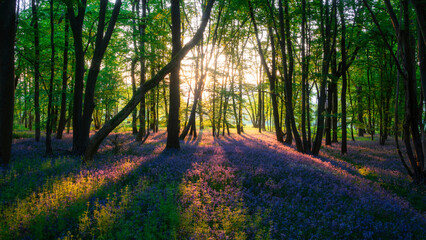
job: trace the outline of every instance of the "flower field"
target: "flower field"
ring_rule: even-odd
[[[348,141],[350,153],[342,157],[339,153],[339,144],[323,148],[321,156],[315,157],[298,153],[291,147],[276,142],[273,134],[266,132],[260,134],[253,130],[241,135],[234,134],[214,139],[206,129],[198,138],[181,141],[181,150],[165,150],[166,135],[164,131],[150,135],[143,145],[139,145],[131,134],[120,134],[109,137],[94,162],[84,165],[80,158],[69,154],[71,143],[70,136],[65,136],[65,140],[54,140],[53,145],[57,155],[48,157],[44,155],[44,143],[35,143],[31,138],[16,139],[13,148],[15,158],[8,169],[2,169],[0,173],[0,239],[343,239],[425,239],[426,219],[425,209],[426,195],[424,186],[412,186],[391,142],[382,147],[371,141]]]

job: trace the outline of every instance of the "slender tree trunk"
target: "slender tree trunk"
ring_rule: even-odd
[[[15,22],[16,12],[15,14],[16,0],[0,1],[0,32],[2,33],[0,36],[0,52],[2,53],[0,56],[0,132],[1,137],[0,140],[0,166],[9,164],[11,156],[13,125],[14,105],[15,82],[14,75],[14,60],[15,38],[16,31]]]
[[[254,15],[253,9],[250,1],[248,1],[249,5],[250,15],[254,28],[257,44],[259,54],[261,58],[262,64],[264,68],[266,73],[267,73],[270,84],[270,88],[273,113],[275,130],[277,141],[283,142],[283,133],[280,124],[278,106],[276,88],[276,77],[275,54],[276,56],[274,39],[271,27],[268,29],[271,47],[272,57],[272,67],[271,72],[268,68],[261,45],[260,39],[259,39],[257,26]]]
[[[341,95],[342,117],[342,139],[341,150],[342,154],[348,153],[347,152],[347,133],[346,110],[346,94],[347,86],[346,63],[346,29],[344,11],[344,4],[343,0],[340,0],[340,5],[339,9],[341,21],[342,33],[341,41],[342,67],[343,74],[342,75],[342,91]]]
[[[402,71],[399,60],[397,58],[393,53],[391,46],[387,42],[378,22],[368,3],[364,0],[363,2],[370,12],[374,22],[378,28],[381,35],[396,64],[398,71],[404,78],[405,102],[405,118],[403,138],[406,146],[407,153],[413,172],[408,168],[403,159],[401,152],[399,150],[398,152],[403,163],[409,173],[413,178],[414,182],[421,183],[425,183],[426,173],[424,163],[424,153],[422,147],[419,131],[419,120],[418,115],[419,113],[417,104],[415,70],[414,50],[410,47],[414,45],[413,39],[410,33],[410,23],[409,16],[408,1],[401,1],[401,19],[403,16],[403,28],[401,28],[389,0],[385,0],[385,4],[394,27],[396,35],[398,39],[398,45],[402,51],[401,55],[403,60],[403,65],[406,71]],[[411,144],[411,140],[414,144],[414,153]]]
[[[225,134],[225,129],[228,125],[226,118],[227,110],[228,110],[228,106],[229,94],[227,90],[226,92],[226,81],[225,83],[225,94],[223,106],[223,121],[222,132],[222,136],[226,135]],[[229,128],[228,130],[228,136],[229,134]]]
[[[375,139],[374,138],[374,134],[372,118],[371,100],[371,97],[369,93],[368,96],[367,94],[367,99],[368,105],[367,103],[368,109],[368,126],[369,124],[368,130],[371,136],[371,140]],[[370,94],[371,93],[370,75],[370,67],[368,64],[367,71],[367,76],[368,90]],[[367,48],[367,61],[369,58],[369,52]]]
[[[199,28],[192,39],[180,50],[170,62],[165,65],[162,69],[157,72],[157,74],[148,81],[140,88],[138,89],[136,93],[125,106],[92,137],[86,150],[84,157],[84,161],[88,161],[92,160],[99,147],[103,140],[107,137],[109,133],[113,130],[123,121],[130,115],[133,110],[139,103],[145,93],[151,89],[157,86],[162,79],[169,73],[174,69],[180,65],[180,62],[186,55],[200,40],[207,25],[207,23],[210,17],[210,13],[213,6],[215,0],[209,0],[206,6],[202,16],[201,23]]]
[[[186,126],[188,123],[188,118],[189,120],[188,113],[189,105],[191,94],[192,89],[190,86],[188,89],[188,94],[185,110],[185,118],[184,125]],[[189,85],[192,86],[192,77],[189,81]],[[198,79],[197,77],[196,79]]]
[[[54,70],[55,64],[55,55],[54,36],[54,32],[53,11],[53,0],[50,0],[50,29],[51,33],[50,35],[51,51],[50,70],[51,72],[49,86],[48,107],[46,129],[46,153],[48,154],[52,154],[53,152],[51,144],[51,135],[52,131],[53,115],[54,113],[52,103],[53,105],[53,85],[55,69]]]
[[[151,110],[150,103],[152,106],[151,98],[150,100],[150,95],[151,94],[147,94],[144,96],[147,97],[147,95],[148,95],[148,98],[145,99],[148,100],[145,105],[146,109],[146,123],[147,121],[146,128],[146,135],[149,135],[150,133],[150,122],[151,124],[150,111]],[[152,93],[151,91],[150,93]]]
[[[231,84],[231,88],[232,102],[232,107],[234,115],[235,123],[236,121],[237,134],[241,134],[239,127],[239,123],[238,120],[239,120],[237,112],[237,105],[235,99],[236,94],[235,91],[235,73],[233,73]],[[235,66],[233,70],[237,67],[239,65]]]
[[[113,11],[110,18],[106,32],[104,34],[105,22],[105,18],[107,7],[108,0],[101,0],[99,18],[98,26],[95,43],[95,48],[93,57],[91,63],[87,78],[84,99],[84,109],[82,117],[80,123],[81,125],[79,129],[80,133],[80,138],[78,150],[78,153],[83,155],[89,142],[90,127],[92,120],[92,115],[95,107],[94,98],[96,83],[99,74],[101,63],[110,40],[117,20],[121,5],[121,0],[116,0]]]
[[[284,10],[285,26],[285,39],[283,32],[281,35],[283,36],[282,39],[283,43],[286,40],[287,47],[286,48],[288,56],[288,68],[287,65],[287,60],[285,60],[285,51],[282,51],[283,57],[283,63],[284,73],[287,72],[287,76],[285,81],[286,115],[286,128],[287,132],[286,136],[285,143],[291,145],[293,137],[292,130],[292,123],[291,116],[295,117],[294,116],[293,103],[292,104],[293,97],[292,93],[293,91],[292,86],[294,63],[293,49],[292,45],[290,31],[290,27],[289,4],[289,0],[285,0],[285,6]],[[280,31],[283,27],[280,21]],[[278,4],[282,4],[280,0]]]
[[[261,133],[262,129],[262,122],[263,124],[262,118],[263,114],[262,114],[264,110],[262,107],[262,83],[263,85],[262,78],[263,80],[262,71],[262,67],[260,67],[259,70],[259,75],[258,92],[258,123],[259,133]]]
[[[142,4],[142,23],[141,23],[139,28],[140,36],[140,45],[139,49],[140,53],[140,86],[141,86],[145,83],[146,79],[145,50],[145,38],[146,20],[147,4],[146,0],[141,0]],[[140,103],[139,113],[139,117],[140,125],[139,132],[136,139],[138,141],[142,141],[144,135],[145,136],[146,135],[145,110],[145,97],[144,95]],[[137,11],[139,14],[139,7],[137,7]]]
[[[332,98],[333,94],[332,85],[331,83],[328,83],[328,95],[326,112],[325,129],[325,135],[326,139],[325,144],[327,145],[331,145],[331,130],[332,122],[331,124],[332,118],[331,116],[332,112]]]
[[[68,118],[66,126],[67,124],[67,134],[71,133],[70,132],[70,129],[72,125],[73,120],[72,115],[73,117],[73,101],[69,101],[68,110]],[[71,87],[71,93],[69,94],[73,95],[73,90]],[[70,84],[71,85],[73,85],[72,81]]]
[[[38,1],[36,0],[32,0],[32,24],[34,28],[34,47],[35,51],[34,72],[35,75],[34,80],[34,98],[35,120],[35,138],[36,142],[40,142],[40,114],[39,93],[40,71],[40,54],[39,31],[38,8]]]
[[[418,31],[418,57],[420,74],[421,84],[423,99],[425,105],[426,103],[426,40],[422,39],[420,33],[420,31]],[[426,15],[426,11],[424,11],[425,13]],[[421,26],[417,27],[420,28],[420,27]]]
[[[151,107],[150,105],[151,114],[150,118],[151,118],[150,128],[154,133],[155,131],[156,114],[156,110],[155,95],[155,90],[154,88],[151,92]]]
[[[196,82],[197,84],[195,88],[194,95],[194,101],[191,110],[188,122],[179,137],[180,139],[184,139],[188,133],[191,127],[191,135],[195,135],[196,136],[195,128],[196,114],[196,109],[199,104],[199,100],[201,96],[203,89],[203,83],[206,76],[205,72]]]
[[[219,51],[217,51],[214,62],[214,66],[213,83],[213,87],[212,104],[212,136],[215,137],[216,123],[216,118],[215,120],[216,114],[215,116],[216,108],[216,80],[217,82],[216,76],[217,66]]]
[[[167,137],[167,143],[166,148],[171,149],[171,148],[178,149],[180,148],[179,137],[180,123],[179,119],[180,99],[180,81],[179,77],[180,65],[180,60],[176,65],[171,71],[170,78],[170,100],[169,119],[167,127],[168,136]],[[171,0],[171,6],[172,28],[172,59],[176,56],[181,49],[181,30],[180,11],[179,0]]]
[[[25,95],[24,100],[24,124],[25,128],[28,128],[28,120],[27,115],[28,115],[27,111],[28,112],[27,108],[28,108],[27,102],[28,90],[27,90],[28,88],[28,84],[25,78],[24,81],[24,97]]]
[[[222,79],[220,93],[219,105],[219,109],[217,125],[217,134],[215,135],[219,136],[222,122],[222,114],[224,102],[225,90],[226,92],[227,79],[229,76],[229,69],[231,64],[227,61],[229,60],[227,59],[224,61],[227,62],[227,69],[226,67],[223,71],[222,76],[224,76]]]
[[[348,90],[349,100],[351,108],[352,115],[351,122],[351,135],[352,141],[355,141],[354,134],[354,130],[355,114],[355,110],[352,99],[351,91],[350,80],[350,76],[348,72],[347,76],[348,84]]]
[[[243,71],[241,66],[240,65],[239,78],[239,90],[238,107],[238,126],[240,134],[244,132],[243,125],[243,121],[242,104],[242,98],[243,100],[242,91],[242,83]]]
[[[136,58],[133,58],[131,62],[131,73],[132,91],[133,95],[135,94],[136,90],[136,85],[135,72]],[[135,108],[134,111],[132,113],[132,132],[133,134],[137,134],[138,133],[137,128],[137,111]]]
[[[317,127],[316,136],[313,144],[312,151],[313,155],[318,155],[321,146],[324,129],[324,111],[326,96],[326,85],[328,77],[329,70],[330,54],[330,27],[331,23],[329,16],[329,0],[326,0],[325,6],[321,5],[321,23],[320,28],[323,41],[323,51],[322,74],[318,103],[317,118]],[[325,7],[325,13],[323,12]],[[331,1],[337,1],[333,0]]]
[[[404,28],[400,29],[401,43],[404,56],[404,64],[407,74],[407,78],[404,82],[405,96],[405,109],[406,107],[404,129],[406,133],[404,139],[407,151],[412,167],[414,170],[414,178],[415,182],[422,183],[426,182],[426,175],[424,162],[425,160],[419,130],[419,111],[417,103],[416,88],[417,88],[416,83],[415,52],[412,46],[414,46],[414,39],[410,31],[410,22],[409,15],[408,0],[402,1],[402,5],[404,20]],[[410,135],[413,142],[413,149],[411,146]]]
[[[159,103],[160,105],[159,98],[159,86],[157,86],[156,89],[156,118],[155,133],[157,133],[159,129]],[[153,77],[155,74],[152,75],[152,76]]]
[[[168,122],[169,116],[168,108],[169,109],[167,98],[166,89],[166,83],[164,83],[163,85],[162,83],[163,95],[164,105],[164,109],[166,117],[166,121]]]
[[[189,131],[190,136],[191,135],[196,136],[196,129],[195,125],[196,117],[196,109],[199,103],[199,100],[201,96],[201,85],[203,80],[205,76],[200,77],[200,55],[202,55],[201,50],[201,45],[198,45],[196,49],[195,72],[195,79],[194,98],[192,107],[190,113],[189,117],[188,119],[189,100],[190,102],[191,87],[188,91],[188,95],[186,107],[185,122],[184,126],[185,126],[182,132],[179,137],[179,138],[183,140],[187,135]],[[190,86],[192,81],[190,79]]]
[[[307,103],[308,99],[306,95],[307,95],[307,89],[308,91],[307,84],[307,77],[308,69],[307,69],[305,45],[306,43],[306,1],[302,0],[302,40],[301,38],[302,44],[301,48],[302,60],[302,117],[301,127],[302,129],[303,151],[303,152],[308,153],[310,152],[310,145],[307,138],[306,133],[306,112],[308,111],[307,107]]]
[[[135,56],[132,58],[131,65],[131,71],[132,91],[133,95],[135,94],[136,90],[136,82],[135,71],[137,59],[138,50],[136,38],[137,33],[136,26],[136,22],[135,18],[139,15],[139,11],[137,14],[136,11],[136,5],[140,1],[133,1],[132,4],[132,11],[134,15],[134,17],[132,20],[132,30],[133,32],[132,37],[134,48],[134,52]],[[132,114],[132,132],[134,135],[138,134],[137,123],[137,109],[134,109],[134,110]]]
[[[69,21],[67,15],[65,19],[64,42],[63,64],[62,71],[62,80],[61,105],[60,118],[58,126],[56,138],[58,139],[62,139],[63,132],[65,128],[66,122],[66,111],[67,91],[68,69],[68,60],[69,38]]]
[[[85,61],[84,56],[82,35],[84,15],[85,15],[86,7],[87,0],[82,0],[78,5],[78,12],[76,17],[74,11],[74,7],[71,2],[67,2],[67,14],[69,18],[73,36],[75,60],[74,86],[73,107],[73,117],[72,121],[73,137],[73,141],[72,152],[76,153],[80,152],[79,146],[80,136],[80,124],[82,113],[83,90],[83,86],[85,67]]]
[[[358,129],[358,136],[363,138],[365,130],[364,126],[363,115],[363,110],[362,105],[363,107],[362,99],[362,95],[361,97],[362,91],[362,87],[363,86],[359,85],[356,87],[357,91],[357,100],[358,104],[357,108],[358,112],[358,120],[359,124]]]

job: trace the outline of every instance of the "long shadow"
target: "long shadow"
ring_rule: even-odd
[[[297,159],[300,155],[290,152],[285,157],[279,146],[262,141],[250,136],[242,136],[243,139],[236,139],[232,136],[213,140],[222,149],[231,166],[236,169],[236,175],[242,179],[242,190],[244,194],[244,202],[247,206],[250,214],[257,213],[259,208],[265,212],[265,221],[271,220],[275,222],[282,219],[276,226],[281,232],[297,232],[306,230],[297,226],[304,226],[309,230],[316,231],[315,224],[320,224],[312,220],[311,224],[304,224],[309,217],[308,213],[318,214],[318,218],[322,217],[331,222],[333,218],[345,220],[340,215],[354,214],[356,219],[360,219],[366,210],[371,211],[373,207],[384,213],[378,217],[388,212],[397,226],[407,230],[406,234],[414,232],[416,226],[407,225],[410,221],[405,216],[396,216],[391,215],[402,208],[394,206],[398,202],[392,198],[373,191],[372,188],[362,186],[366,183],[342,171],[336,175],[337,168],[326,164],[320,159],[307,156]],[[117,155],[99,154],[92,166],[88,166],[81,171],[92,170],[98,174],[115,166],[121,166],[126,167],[128,163],[132,167],[117,178],[112,178],[89,194],[72,202],[59,211],[52,211],[36,218],[28,225],[20,228],[9,238],[36,238],[40,236],[48,238],[56,238],[62,235],[67,231],[74,233],[78,231],[78,217],[82,215],[86,209],[87,201],[91,207],[98,198],[103,205],[107,196],[113,192],[119,192],[126,186],[130,186],[132,191],[139,191],[141,179],[149,179],[150,183],[162,182],[179,184],[187,170],[191,168],[195,162],[204,162],[207,154],[214,153],[215,146],[200,146],[201,136],[197,140],[190,143],[185,143],[180,151],[170,150],[164,150],[165,139],[160,137],[155,138],[159,144],[149,144],[140,146],[133,150],[131,155],[127,154]],[[414,213],[413,220],[419,220],[417,227],[421,231],[426,229],[425,220]],[[351,198],[359,199],[372,205],[363,207]],[[356,212],[345,213],[349,204],[354,204]],[[156,194],[158,187],[154,187],[143,190]],[[367,225],[372,223],[368,221],[360,227],[370,229]],[[278,232],[273,232],[272,236],[283,238]],[[341,231],[337,225],[329,230]],[[359,187],[353,184],[358,181],[362,182]],[[148,211],[149,206],[143,206],[144,211]],[[323,214],[332,210],[331,216]],[[386,206],[392,206],[391,210],[387,211]],[[339,190],[333,193],[333,186]],[[292,231],[288,226],[296,226]],[[299,207],[299,211],[291,207]],[[401,221],[406,227],[400,226]],[[295,236],[290,234],[290,238]],[[298,237],[308,237],[312,235]],[[324,196],[319,198],[315,196]]]
[[[283,232],[291,225],[294,229],[288,233],[300,231],[302,238],[310,238],[320,231],[323,236],[332,238],[344,235],[346,227],[334,225],[327,229],[327,221],[348,224],[372,231],[373,236],[384,236],[391,237],[392,235],[376,229],[384,221],[392,229],[408,236],[418,233],[426,229],[426,222],[425,217],[409,208],[404,201],[388,194],[384,189],[379,189],[367,180],[340,167],[338,163],[332,164],[334,160],[308,156],[292,151],[286,151],[277,143],[273,144],[245,136],[235,138],[231,136],[216,140],[223,149],[232,166],[237,169],[237,173],[243,181],[244,197],[245,201],[252,214],[261,206],[266,207],[265,211],[269,212],[270,220],[277,223],[276,227]],[[416,216],[417,225],[404,232],[400,232],[399,228],[405,226],[411,215]],[[365,214],[375,215],[375,220],[369,223],[358,221],[365,218]],[[362,238],[362,233],[354,232],[350,236]],[[352,204],[353,211],[343,207]],[[284,238],[293,238],[298,236],[289,234]],[[307,218],[311,220],[311,225],[306,225]],[[275,238],[285,237],[276,233]],[[322,224],[314,219],[322,219]],[[343,221],[350,216],[352,220]],[[392,211],[386,206],[391,206]]]
[[[199,130],[197,137],[193,136],[195,135],[191,135],[187,134],[189,135],[185,138],[187,139],[183,141],[186,145],[190,145],[190,144],[194,145],[198,145],[202,139],[203,137],[203,130]]]
[[[68,141],[61,141],[53,138],[52,144],[56,150],[53,155],[47,155],[44,153],[45,149],[45,144],[42,140],[39,142],[35,142],[34,139],[21,139],[17,142],[15,142],[12,148],[13,159],[8,167],[0,173],[0,198],[0,203],[5,206],[10,205],[12,201],[25,198],[41,187],[45,186],[49,179],[61,178],[72,173],[77,173],[80,169],[81,162],[79,157],[70,155],[67,150],[61,151],[67,148]]]
[[[61,227],[55,228],[55,224],[60,224],[64,225],[65,220],[67,226],[75,226],[78,222],[78,218],[86,209],[86,201],[93,207],[95,199],[106,199],[107,195],[113,192],[119,192],[127,185],[135,187],[141,178],[149,178],[151,182],[163,181],[168,183],[179,182],[182,178],[187,169],[191,167],[193,162],[203,160],[194,154],[197,149],[195,144],[189,147],[185,147],[185,151],[172,151],[160,149],[162,140],[159,145],[145,145],[134,151],[144,156],[130,155],[109,156],[106,154],[99,154],[96,158],[96,162],[80,171],[89,171],[93,170],[98,174],[106,170],[119,164],[122,159],[126,159],[124,163],[129,162],[136,162],[133,168],[117,179],[109,180],[89,194],[79,199],[75,199],[67,205],[60,208],[60,212],[54,209],[43,214],[43,217],[37,216],[28,222],[29,225],[22,226],[15,231],[10,233],[9,238],[19,237],[18,238],[33,236],[32,238],[42,237],[51,238],[56,238],[68,230],[75,232],[75,229]],[[35,233],[36,229],[32,229],[37,225],[48,235],[42,235]],[[40,224],[39,219],[49,219],[48,224]],[[63,175],[59,173],[56,177],[60,182]],[[39,189],[44,189],[43,184],[39,184]],[[15,181],[8,184],[17,184]],[[2,209],[7,206],[2,204]],[[161,140],[161,136],[156,138]],[[60,166],[57,170],[61,170]],[[32,195],[31,191],[28,195]]]

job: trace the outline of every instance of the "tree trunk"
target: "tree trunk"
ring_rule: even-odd
[[[146,20],[147,4],[146,0],[141,0],[142,4],[142,22],[139,27],[140,45],[139,49],[140,55],[140,84],[141,86],[145,83],[146,79],[145,50],[145,38]],[[137,141],[142,141],[144,135],[145,136],[146,135],[145,108],[145,96],[143,96],[140,103],[139,114],[140,127],[139,130],[138,134],[136,138]],[[139,7],[137,7],[137,11],[139,14]]]
[[[57,132],[56,138],[58,139],[62,139],[63,132],[65,128],[66,122],[66,112],[67,90],[67,86],[68,72],[67,74],[68,66],[68,60],[69,38],[69,25],[68,18],[66,15],[65,22],[65,26],[64,45],[64,49],[62,73],[62,81],[61,106],[60,117]]]
[[[204,74],[198,79],[194,94],[194,101],[191,110],[189,119],[179,138],[183,140],[186,136],[191,127],[192,127],[192,130],[195,130],[196,110],[196,109],[199,104],[199,100],[201,96],[203,89],[203,83],[206,76],[206,74]],[[193,134],[196,135],[196,133]]]
[[[242,66],[240,66],[239,77],[239,91],[238,108],[238,120],[239,126],[238,126],[240,134],[244,132],[243,125],[243,121],[242,104],[243,97],[242,94],[242,83],[243,73]]]
[[[368,65],[367,70],[367,76],[368,90],[369,94],[367,94],[367,99],[368,105],[367,103],[368,109],[368,130],[371,136],[371,140],[375,139],[374,138],[374,128],[372,120],[372,113],[371,102],[371,98],[370,94],[373,92],[371,92],[370,75],[370,65]],[[367,62],[369,59],[368,48],[367,51]],[[368,62],[367,64],[369,64]]]
[[[75,16],[74,9],[72,2],[67,2],[67,14],[69,18],[73,36],[75,60],[74,88],[73,107],[73,117],[72,121],[73,137],[73,141],[72,152],[76,153],[80,152],[79,146],[80,136],[80,123],[82,112],[83,86],[85,67],[85,61],[84,56],[82,35],[84,15],[85,15],[86,7],[87,0],[82,0],[78,5],[78,11],[77,16]]]
[[[94,155],[97,151],[99,147],[103,140],[107,137],[110,132],[129,116],[133,110],[139,103],[145,93],[159,84],[160,81],[169,73],[175,68],[179,66],[181,61],[189,51],[192,48],[199,42],[202,37],[204,31],[206,27],[208,21],[210,17],[210,13],[215,0],[209,0],[203,13],[201,24],[199,28],[192,39],[181,49],[169,63],[165,66],[153,77],[137,90],[136,94],[134,95],[121,111],[120,111],[97,132],[91,139],[85,153],[84,157],[84,161],[88,161],[92,160]]]
[[[325,5],[326,6],[320,5],[321,9],[321,23],[320,28],[323,41],[323,52],[322,73],[322,77],[320,86],[320,90],[318,102],[316,133],[316,136],[313,144],[312,151],[313,155],[318,155],[321,146],[324,129],[324,111],[326,96],[326,85],[328,77],[328,73],[330,58],[330,28],[329,7],[329,0],[326,0]],[[324,11],[324,6],[325,8],[325,14]],[[335,0],[331,0],[334,2]]]
[[[282,38],[283,44],[286,39],[287,48],[286,46],[288,57],[288,68],[287,65],[287,60],[284,61],[285,55],[285,51],[281,51],[283,55],[283,63],[284,73],[287,73],[287,78],[285,75],[285,90],[286,112],[286,119],[285,117],[286,125],[286,138],[284,142],[290,145],[292,142],[293,137],[292,130],[292,123],[291,116],[294,116],[293,103],[292,104],[293,97],[292,93],[293,91],[292,86],[294,63],[293,49],[292,45],[290,31],[290,27],[289,4],[289,0],[285,0],[284,16],[285,18],[283,23],[285,26],[285,37],[283,31],[282,33]],[[284,27],[284,26],[281,26],[281,20],[280,22],[280,32]],[[281,1],[278,2],[282,5]]]
[[[212,136],[215,137],[216,123],[216,118],[215,120],[216,115],[215,114],[216,108],[215,104],[216,96],[216,80],[217,82],[216,76],[217,66],[219,51],[217,51],[214,62],[214,66],[213,83],[213,87],[212,104]]]
[[[404,141],[405,141],[407,151],[412,167],[414,170],[414,182],[423,183],[426,181],[426,175],[424,161],[424,154],[421,141],[421,137],[419,131],[419,111],[417,103],[416,88],[416,77],[415,58],[414,49],[412,48],[414,40],[409,28],[410,22],[408,4],[408,0],[402,1],[404,15],[404,29],[400,29],[398,36],[401,36],[401,43],[404,56],[404,66],[407,73],[407,77],[404,82],[405,96],[405,108],[406,108],[404,129],[406,133]],[[410,136],[413,143],[414,149],[412,149],[411,145]],[[414,150],[415,154],[411,151]]]
[[[413,178],[414,182],[419,183],[425,183],[426,173],[424,163],[424,153],[422,147],[419,131],[419,124],[417,100],[416,93],[415,64],[414,51],[411,47],[413,45],[413,39],[410,33],[410,23],[409,16],[408,1],[402,1],[401,5],[404,28],[402,30],[401,28],[389,0],[385,0],[385,4],[393,24],[398,41],[398,45],[402,51],[401,55],[403,60],[403,65],[406,71],[402,71],[399,61],[393,53],[392,49],[385,39],[385,37],[368,3],[364,0],[364,4],[370,12],[374,22],[378,28],[381,35],[396,64],[398,71],[404,78],[405,102],[405,110],[404,136],[403,136],[406,147],[407,153],[413,171],[412,173],[402,158],[402,154],[398,151],[401,159],[408,172]],[[414,144],[414,153],[411,144],[412,140]]]
[[[170,79],[170,84],[169,88],[170,96],[170,100],[169,119],[167,127],[167,143],[166,148],[169,149],[173,148],[178,150],[180,147],[179,139],[180,123],[179,119],[180,101],[180,81],[179,77],[180,65],[180,61],[175,64],[177,65],[171,70]],[[181,30],[180,11],[179,0],[171,0],[171,7],[172,29],[172,58],[176,58],[175,57],[181,49]]]
[[[140,3],[138,2],[140,1],[133,1],[132,4],[132,11],[134,15],[133,19],[132,20],[132,30],[133,32],[132,37],[134,48],[134,52],[135,56],[132,58],[131,63],[131,74],[132,90],[132,94],[134,95],[136,91],[136,84],[135,71],[137,59],[138,50],[137,45],[136,36],[137,32],[136,27],[136,21],[135,19],[137,15],[138,17],[139,12],[136,13],[136,4]],[[134,135],[138,134],[137,123],[137,109],[134,109],[133,113],[132,114],[132,132]]]
[[[28,112],[31,112],[29,111],[28,111],[28,107],[27,102],[28,102],[27,98],[28,94],[28,84],[26,80],[24,80],[24,97],[25,95],[24,100],[24,124],[25,128],[28,128]]]
[[[224,90],[224,96],[223,111],[222,109],[223,115],[223,119],[222,132],[222,136],[226,135],[225,134],[225,127],[227,126],[226,113],[227,115],[228,106],[229,94],[226,88],[227,82],[228,81],[225,81]],[[230,64],[232,69],[233,65],[231,64]],[[231,78],[230,76],[229,78]],[[231,61],[232,63],[232,60]],[[229,71],[228,72],[229,74]]]
[[[79,149],[78,153],[83,155],[89,142],[90,127],[92,120],[92,115],[95,107],[94,98],[96,83],[99,74],[101,63],[110,40],[117,20],[121,5],[121,0],[116,0],[113,11],[110,18],[106,32],[104,34],[105,22],[105,18],[107,7],[108,0],[101,0],[99,18],[98,26],[96,36],[94,53],[87,78],[84,100],[84,109],[82,117],[80,122],[81,124],[79,129],[80,133]]]
[[[53,0],[50,0],[50,37],[51,51],[50,70],[51,72],[49,85],[48,104],[47,114],[46,133],[46,153],[48,154],[52,154],[53,152],[51,144],[51,137],[53,118],[54,120],[53,115],[54,113],[52,105],[53,99],[53,85],[55,69],[55,55],[54,36],[54,32],[53,11]]]
[[[272,49],[271,48],[272,54],[272,68],[270,72],[266,62],[263,51],[261,47],[261,43],[258,34],[257,24],[256,23],[252,6],[250,1],[248,1],[249,4],[250,16],[253,24],[256,37],[258,51],[261,58],[261,61],[269,80],[270,84],[270,88],[273,113],[275,130],[277,141],[283,142],[283,133],[280,124],[278,106],[275,83],[276,85],[276,76],[275,55],[276,56],[274,39],[271,28],[268,29],[269,33],[270,42]]]
[[[342,154],[348,153],[347,152],[347,134],[346,111],[346,94],[347,86],[346,63],[346,29],[344,11],[344,4],[343,0],[340,0],[339,12],[340,14],[342,30],[341,44],[342,64],[342,91],[341,96],[342,118],[342,139],[341,150]]]
[[[132,91],[133,95],[134,95],[136,91],[136,87],[135,70],[136,58],[133,58],[131,62],[131,73]],[[137,113],[136,108],[132,113],[132,132],[133,134],[137,134],[138,133],[137,128]]]
[[[12,138],[13,126],[14,104],[15,83],[14,74],[14,59],[15,37],[16,32],[15,21],[15,16],[16,0],[0,1],[0,32],[2,33],[0,36],[0,52],[2,53],[0,56],[0,132],[1,137],[0,140],[0,165],[5,165],[9,164],[11,158]]]
[[[357,108],[358,112],[358,120],[359,124],[358,129],[358,135],[359,137],[363,137],[365,132],[363,117],[362,98],[361,93],[362,95],[362,85],[361,87],[360,85],[356,87],[357,91],[357,100],[358,104]]]
[[[159,86],[157,86],[156,89],[156,120],[155,131],[153,132],[157,133],[159,129]],[[153,72],[152,76],[153,76],[156,74]]]
[[[34,98],[35,120],[35,138],[36,142],[40,142],[40,114],[39,93],[40,71],[40,51],[39,34],[38,5],[38,1],[36,0],[32,0],[32,24],[34,28],[34,47],[35,51],[34,72]]]
[[[419,44],[423,43],[423,46],[426,46],[426,2],[419,0],[411,0],[410,2],[412,3],[416,12],[417,21],[418,25],[418,33],[419,31],[418,41],[421,43]],[[423,41],[420,40],[422,39]]]
[[[355,110],[352,99],[351,91],[350,80],[350,76],[348,72],[347,78],[348,82],[348,86],[347,88],[348,90],[349,100],[351,108],[352,115],[351,122],[351,135],[352,141],[355,141],[354,134],[354,130],[355,114]]]
[[[332,99],[334,91],[332,89],[332,84],[330,83],[328,83],[328,98],[326,103],[327,105],[326,111],[325,128],[325,135],[326,139],[325,144],[327,145],[331,145],[331,130],[332,122],[331,124],[332,119],[331,114],[332,116]]]
[[[262,71],[262,67],[260,67],[259,70],[259,75],[258,92],[258,119],[257,124],[258,122],[259,133],[261,133],[262,129],[262,122],[263,124],[262,118],[263,114],[262,114],[264,110],[262,107],[262,87],[263,83],[262,78],[263,80]]]

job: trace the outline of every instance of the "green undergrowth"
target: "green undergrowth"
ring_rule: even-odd
[[[14,139],[29,138],[34,138],[35,136],[33,131],[25,130],[14,130],[12,134],[12,138]]]
[[[125,174],[112,182],[96,170],[103,164],[110,164],[109,167],[113,167],[118,163],[103,161],[86,165],[81,163],[80,158],[70,157],[45,158],[41,157],[27,157],[15,161],[6,169],[2,169],[0,173],[0,216],[0,239],[97,239],[175,239],[179,229],[180,215],[177,198],[178,194],[178,183],[167,182],[164,177],[155,176],[156,182],[143,175],[147,172],[143,167],[138,171]]]

